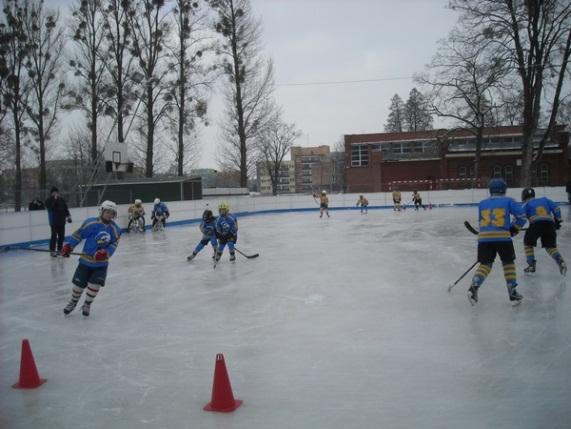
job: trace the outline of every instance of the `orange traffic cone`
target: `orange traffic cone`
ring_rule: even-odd
[[[225,364],[224,358],[222,354],[217,354],[216,359],[213,384],[211,402],[206,405],[203,409],[206,411],[231,412],[238,408],[242,404],[243,400],[234,399],[230,382]]]
[[[29,343],[27,339],[22,340],[21,355],[21,361],[19,382],[11,386],[14,388],[27,389],[32,389],[38,387],[47,381],[47,379],[40,379]]]

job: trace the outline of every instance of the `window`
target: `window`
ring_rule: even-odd
[[[374,151],[380,151],[381,149],[381,145],[379,144],[371,144],[371,150]]]
[[[356,145],[352,145],[351,150],[351,166],[355,167],[368,166],[368,144],[358,144]]]
[[[459,179],[460,178],[466,178],[467,174],[467,168],[464,166],[460,166],[458,172]]]
[[[509,185],[513,185],[514,181],[513,170],[513,166],[509,165],[508,165],[504,167],[504,178],[507,184]]]
[[[539,168],[539,184],[542,185],[548,185],[549,183],[549,166],[546,164],[541,164]]]
[[[502,175],[502,167],[499,165],[495,165],[493,168],[492,177],[501,177]]]

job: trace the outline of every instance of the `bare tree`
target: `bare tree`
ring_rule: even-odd
[[[24,131],[25,103],[30,89],[25,71],[25,64],[28,56],[29,46],[25,29],[25,22],[28,18],[29,12],[29,4],[27,0],[21,3],[15,0],[6,0],[3,10],[4,30],[4,44],[5,54],[4,59],[6,63],[7,75],[3,90],[3,103],[10,116],[14,139],[14,146],[15,176],[14,191],[15,211],[21,211],[22,187],[22,139]]]
[[[29,49],[26,67],[31,87],[31,94],[25,106],[28,116],[32,122],[31,132],[39,146],[39,189],[46,189],[47,185],[46,166],[46,146],[57,123],[58,106],[65,87],[60,79],[60,72],[64,39],[64,31],[59,22],[59,13],[45,9],[43,0],[30,3],[29,14],[24,29],[27,35]]]
[[[451,0],[451,8],[462,13],[460,24],[468,31],[479,30],[473,39],[473,44],[492,43],[496,55],[512,63],[514,72],[519,76],[523,98],[523,150],[521,186],[530,186],[532,181],[532,172],[536,163],[541,159],[545,143],[550,136],[556,122],[562,89],[569,66],[569,60],[571,53],[571,3],[567,0],[530,0],[524,1],[502,0]],[[550,113],[545,129],[542,133],[538,146],[534,148],[534,138],[539,129],[542,110],[542,100],[549,98]]]
[[[404,103],[401,97],[396,93],[391,100],[391,104],[389,108],[389,115],[386,123],[384,127],[384,132],[402,132],[404,127],[404,123],[405,107]]]
[[[500,82],[508,73],[507,64],[500,59],[495,58],[487,52],[485,46],[475,46],[467,42],[462,35],[453,30],[446,39],[440,42],[439,50],[427,67],[427,73],[417,77],[417,81],[431,88],[430,101],[430,111],[440,117],[452,119],[455,123],[455,128],[462,128],[473,134],[475,138],[474,180],[479,179],[479,169],[484,131],[484,128],[496,124],[495,114],[498,107],[493,103],[494,97],[501,86]]]
[[[104,49],[105,54],[103,60],[111,81],[111,85],[108,91],[107,95],[110,100],[107,106],[106,113],[111,114],[115,121],[117,130],[117,142],[124,143],[125,139],[127,118],[131,112],[133,99],[132,84],[130,78],[132,58],[129,54],[129,48],[131,44],[131,29],[128,22],[128,14],[132,7],[132,0],[102,0],[102,8],[106,45]]]
[[[272,194],[277,196],[277,189],[284,158],[287,154],[300,134],[295,128],[295,124],[286,124],[281,119],[281,114],[277,113],[275,118],[258,138],[257,145],[258,151],[260,155],[259,160],[267,170],[272,184]]]
[[[153,164],[155,132],[169,105],[161,102],[167,90],[166,77],[171,68],[166,66],[164,59],[167,53],[163,48],[170,35],[171,29],[164,0],[138,0],[129,11],[128,20],[132,35],[131,55],[138,61],[137,74],[141,74],[140,78],[134,77],[141,88],[138,97],[145,109],[143,122],[146,145],[145,168],[145,177],[153,177]]]
[[[87,120],[87,126],[89,133],[91,164],[95,166],[98,160],[98,120],[100,115],[106,113],[112,114],[111,108],[106,109],[106,99],[109,93],[113,93],[111,87],[106,85],[105,79],[106,63],[104,59],[107,55],[105,43],[104,20],[101,12],[102,0],[77,0],[77,4],[72,9],[72,23],[73,39],[77,50],[69,64],[74,71],[75,81],[75,86],[67,92],[67,104],[63,107],[77,109],[83,111]]]
[[[195,131],[199,121],[204,121],[207,110],[206,96],[210,91],[212,68],[207,66],[202,60],[204,51],[213,49],[205,30],[205,22],[207,15],[197,0],[176,0],[176,4],[173,10],[175,42],[171,48],[169,59],[176,72],[176,76],[168,90],[167,101],[171,104],[172,108],[167,109],[167,113],[170,131],[176,136],[176,173],[179,177],[184,175],[185,165],[190,165],[198,156],[199,149]]]
[[[249,0],[211,0],[211,5],[217,13],[215,29],[221,36],[222,41],[219,51],[223,59],[222,69],[227,79],[226,92],[225,96],[226,102],[225,120],[221,127],[225,147],[220,151],[219,163],[227,169],[232,168],[240,171],[240,186],[247,187],[249,173],[255,164],[255,158],[248,152],[256,150],[252,140],[264,127],[272,116],[274,107],[271,97],[274,89],[272,62],[263,59],[260,52],[261,24],[254,18]]]

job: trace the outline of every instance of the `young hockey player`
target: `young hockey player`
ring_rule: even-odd
[[[229,206],[226,202],[219,203],[219,216],[216,221],[216,234],[219,241],[218,248],[215,258],[217,263],[220,259],[227,243],[230,255],[230,261],[235,261],[235,251],[234,246],[237,241],[238,223],[236,217],[229,212]]]
[[[144,232],[145,228],[145,217],[144,219],[145,211],[142,205],[142,200],[138,199],[135,199],[134,204],[128,208],[129,218],[128,226],[127,228],[127,232],[130,232],[131,226],[134,222],[140,223],[139,227],[141,232]]]
[[[557,204],[547,197],[535,198],[535,191],[531,188],[525,188],[522,192],[522,200],[525,213],[529,221],[529,227],[524,236],[524,246],[526,258],[528,265],[524,270],[527,274],[536,272],[536,260],[534,254],[534,247],[536,246],[538,238],[540,238],[542,246],[558,265],[561,274],[565,277],[567,270],[566,263],[557,248],[556,240],[557,236],[556,230],[559,229],[562,221],[561,212]]]
[[[394,211],[400,211],[401,209],[401,200],[402,198],[401,193],[398,189],[394,189],[392,193],[393,202],[394,206]]]
[[[328,209],[329,200],[327,196],[326,190],[322,190],[321,194],[319,196],[320,212],[320,216],[318,217],[322,218],[323,216],[324,211],[329,219],[329,217],[330,217]],[[314,194],[313,197],[317,199],[317,194]]]
[[[153,228],[156,229],[157,222],[162,222],[162,227],[165,228],[166,226],[166,220],[170,215],[168,208],[165,203],[161,202],[160,198],[155,198],[152,212],[151,216]]]
[[[503,178],[492,178],[488,185],[490,197],[481,201],[479,205],[479,218],[478,259],[479,265],[472,279],[471,285],[468,291],[468,298],[473,306],[478,300],[478,290],[482,285],[491,270],[497,253],[499,254],[503,267],[509,298],[513,306],[519,304],[523,298],[516,290],[517,285],[515,263],[515,252],[511,237],[517,234],[526,222],[524,211],[520,204],[513,199],[505,196],[507,186]],[[512,225],[512,215],[515,219]]]
[[[78,266],[73,276],[73,284],[71,300],[63,310],[65,315],[71,313],[76,306],[85,288],[87,287],[86,295],[82,309],[82,314],[88,317],[90,313],[90,306],[100,290],[105,284],[109,260],[116,250],[120,236],[120,228],[113,220],[117,214],[117,208],[115,203],[111,201],[104,201],[99,208],[99,217],[86,219],[78,230],[73,233],[71,238],[64,246],[62,250],[62,256],[68,257],[75,246],[85,239]]]
[[[210,242],[213,248],[214,252],[214,258],[217,250],[218,242],[216,236],[216,218],[210,209],[206,209],[202,215],[202,221],[200,225],[200,230],[203,235],[201,240],[196,246],[192,254],[187,257],[188,262],[189,261],[195,258],[198,253]]]
[[[361,214],[365,213],[366,215],[368,212],[368,205],[369,203],[367,199],[362,195],[360,195],[356,205],[361,207],[361,211],[360,209]]]
[[[418,191],[416,190],[414,190],[412,196],[412,200],[414,204],[415,208],[415,210],[419,210],[419,207],[421,207],[426,210],[426,208],[422,203],[422,199]]]

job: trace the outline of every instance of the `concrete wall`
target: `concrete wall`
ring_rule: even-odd
[[[203,210],[208,206],[216,215],[219,202],[224,201],[229,203],[232,212],[240,216],[288,211],[318,210],[318,205],[311,195],[294,195],[254,197],[246,196],[238,196],[166,203],[171,213],[167,226],[186,224],[200,221]],[[50,230],[46,211],[31,211],[33,212],[9,213],[0,215],[0,247],[20,243],[27,246],[33,242],[42,243],[49,239]],[[487,196],[487,189],[468,190],[420,191],[424,203],[442,207],[471,204],[475,204]],[[359,194],[329,194],[331,210],[355,209]],[[94,207],[70,209],[73,223],[66,226],[66,234],[70,235],[88,217],[97,216],[98,210]],[[369,199],[370,208],[392,208],[392,198],[390,193],[368,193],[364,195]],[[549,188],[535,188],[537,196],[546,196],[558,202],[567,202],[567,197],[564,187],[553,187]],[[120,205],[117,222],[124,229],[128,224],[127,205]],[[508,189],[508,195],[520,201],[521,188]],[[411,204],[411,193],[402,191],[403,203]],[[147,224],[149,223],[152,204],[145,204]]]

